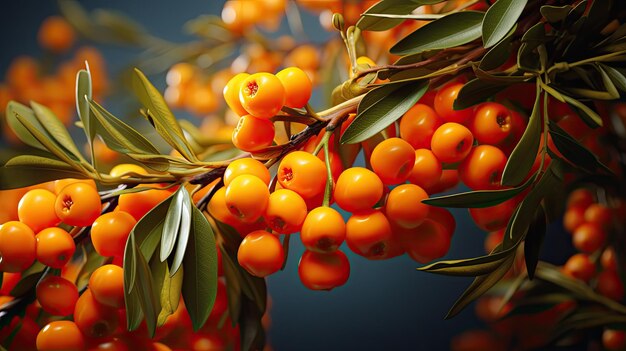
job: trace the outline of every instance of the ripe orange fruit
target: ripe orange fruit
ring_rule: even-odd
[[[585,223],[584,215],[586,210],[582,207],[577,205],[567,208],[563,217],[563,223],[564,227],[569,233],[573,233],[581,224]]]
[[[36,338],[37,350],[44,351],[81,351],[85,350],[85,341],[83,335],[75,323],[71,321],[61,320],[63,321],[53,321],[41,329]]]
[[[446,255],[450,246],[451,238],[444,226],[432,220],[426,219],[417,228],[399,230],[396,234],[400,243],[410,257],[414,260],[420,263],[426,263]]]
[[[344,220],[340,213],[331,207],[317,207],[308,213],[302,226],[300,237],[303,244],[308,250],[316,252],[331,252],[336,250],[342,244],[345,239],[346,233],[346,225]]]
[[[91,229],[91,239],[95,249],[101,256],[121,256],[123,255],[127,239],[129,235],[136,223],[135,218],[126,212],[119,210],[120,211],[109,212],[98,217],[94,222]]]
[[[626,347],[626,331],[613,329],[605,329],[602,335],[602,344],[606,350],[611,351],[623,351]]]
[[[104,337],[110,335],[115,331],[119,324],[119,319],[117,309],[109,306],[104,305],[95,300],[90,289],[86,289],[80,296],[77,301],[75,307],[73,317],[76,324],[85,337]]]
[[[455,110],[453,105],[463,85],[463,83],[453,82],[444,86],[436,93],[434,101],[434,107],[435,111],[440,118],[446,122],[463,123],[472,117],[473,112],[472,108],[468,108],[461,110]]]
[[[69,23],[63,18],[59,16],[50,16],[43,21],[38,32],[38,41],[41,46],[42,47],[56,53],[66,52],[74,43],[75,39],[75,32]]]
[[[162,189],[163,186],[156,184],[139,184],[138,187],[152,188],[153,189],[139,192],[123,194],[119,196],[118,206],[118,210],[126,212],[133,216],[138,221],[148,212],[171,195],[174,189]]]
[[[260,72],[253,74],[247,77],[242,81],[239,93],[239,97],[242,107],[251,115],[263,119],[268,119],[276,115],[281,109],[285,101],[285,89],[279,79],[273,74]]]
[[[312,90],[312,84],[307,74],[301,69],[297,67],[288,67],[278,72],[275,76],[279,79],[283,86],[285,91],[285,101],[283,105],[294,108],[302,108],[307,104],[311,96]]]
[[[300,259],[298,266],[298,272],[302,283],[308,288],[312,290],[331,290],[336,287],[344,285],[348,280],[350,272],[350,265],[347,256],[339,250],[329,253],[319,253],[306,250]]]
[[[226,85],[223,90],[223,95],[225,100],[227,104],[237,115],[242,116],[249,114],[244,108],[241,103],[239,99],[239,93],[241,90],[243,81],[250,76],[248,73],[239,73],[230,79]]]
[[[417,149],[415,152],[415,161],[411,172],[409,176],[408,181],[423,188],[428,188],[434,186],[440,179],[443,171],[441,162],[435,156],[430,149]]]
[[[247,223],[251,223],[255,222],[262,216],[266,209],[268,204],[270,194],[267,185],[259,178],[253,175],[244,174],[234,178],[226,189],[224,196],[225,202],[230,212],[241,221]]]
[[[280,234],[291,234],[299,231],[307,215],[307,205],[300,195],[293,191],[288,189],[279,189],[270,194],[266,210],[264,215],[265,221],[271,229]]]
[[[476,140],[481,144],[498,145],[510,136],[513,130],[512,123],[513,118],[511,113],[505,106],[498,103],[491,102],[487,102],[477,106],[474,116],[471,120],[470,125],[470,129]]]
[[[95,300],[102,304],[116,308],[120,308],[124,306],[124,291],[123,284],[124,276],[123,269],[117,265],[109,264],[97,268],[91,275],[89,282],[89,287]]]
[[[573,233],[573,243],[576,248],[582,252],[588,253],[592,253],[601,248],[604,244],[606,240],[607,235],[604,229],[599,225],[595,223],[591,223],[587,222],[579,225]]]
[[[334,199],[341,208],[347,211],[352,212],[368,211],[372,209],[381,198],[383,194],[383,184],[379,177],[373,172],[368,169],[360,167],[351,167],[342,172],[337,181],[334,191]]]
[[[598,275],[596,288],[599,293],[607,297],[616,301],[620,301],[624,298],[625,289],[623,284],[617,272],[610,270],[604,270]]]
[[[148,173],[145,168],[135,164],[123,163],[114,166],[109,173],[112,177],[120,177],[126,174],[129,174],[129,176],[134,173],[141,175],[147,175]]]
[[[472,149],[474,139],[472,134],[469,129],[462,125],[457,123],[445,123],[436,130],[431,141],[431,150],[440,161],[446,163],[453,163],[461,161],[469,154]]]
[[[610,226],[613,219],[613,214],[611,210],[607,207],[601,204],[594,203],[588,206],[584,213],[584,220],[587,222],[592,222],[600,225],[605,228]]]
[[[76,285],[69,281],[61,277],[55,276],[47,276],[37,284],[36,291],[37,300],[43,309],[45,311],[55,316],[66,316],[73,313],[78,297],[78,291]]]
[[[593,193],[588,189],[583,188],[579,188],[571,192],[569,195],[566,206],[569,208],[570,207],[577,205],[585,209],[590,205],[595,202],[595,197]]]
[[[305,199],[310,199],[318,195],[323,192],[327,181],[326,167],[323,161],[311,154],[303,151],[295,151],[286,155],[280,163],[277,172],[278,180],[283,188],[293,190]]]
[[[189,63],[185,62],[179,62],[170,67],[166,75],[166,82],[168,86],[172,86],[176,87],[189,85],[193,80],[195,75],[197,74],[195,66]]]
[[[275,135],[275,128],[272,122],[269,120],[257,118],[251,115],[245,115],[240,118],[237,125],[232,133],[232,142],[239,150],[250,152],[257,151],[265,148],[271,146]]]
[[[59,224],[60,220],[55,211],[55,202],[56,198],[55,194],[50,191],[43,189],[33,189],[24,194],[18,205],[18,216],[20,221],[27,225],[36,233],[46,228],[55,226]]]
[[[596,268],[595,262],[591,261],[588,255],[583,253],[579,253],[572,256],[568,259],[563,267],[563,272],[571,277],[579,279],[585,282],[589,282],[595,274]]]
[[[507,225],[513,212],[518,204],[518,198],[513,198],[494,206],[482,208],[470,208],[469,212],[472,218],[478,227],[489,232],[505,228]]]
[[[433,185],[428,187],[424,187],[428,194],[433,194],[438,193],[450,190],[454,188],[458,185],[460,181],[458,171],[457,169],[443,169],[441,176],[438,181],[438,182]]]
[[[224,174],[223,178],[224,186],[228,186],[233,179],[239,175],[246,174],[253,175],[261,179],[265,184],[269,186],[271,179],[269,171],[263,163],[255,159],[251,158],[243,158],[232,161],[227,167]]]
[[[374,210],[351,215],[346,224],[346,242],[349,248],[355,253],[370,259],[377,259],[386,258],[389,248],[389,242],[391,239],[392,233],[390,224],[385,215],[381,211]]]
[[[601,263],[603,268],[609,270],[617,270],[617,260],[615,251],[612,247],[608,247],[610,248],[605,249],[601,257]]]
[[[379,177],[383,183],[388,185],[404,183],[409,178],[415,162],[415,151],[409,143],[399,138],[389,138],[378,144],[374,149],[370,158],[370,163],[373,170]]]
[[[61,179],[53,181],[53,187],[55,195],[59,195],[57,194],[66,186],[73,183],[80,182],[85,183],[90,185],[95,189],[97,189],[96,182],[92,179],[82,179],[68,178],[64,178],[66,179]]]
[[[498,148],[491,145],[480,145],[473,148],[467,156],[461,163],[458,168],[460,178],[468,187],[474,190],[484,190],[501,188],[501,177],[507,162],[507,156]]]
[[[258,277],[264,277],[274,273],[282,267],[284,260],[284,251],[281,243],[277,236],[262,230],[258,230],[248,234],[243,240],[240,245],[237,256],[239,264],[251,274]]]
[[[40,231],[36,236],[36,251],[37,259],[42,263],[52,268],[61,269],[72,258],[76,247],[73,239],[68,232],[61,228],[55,227],[51,227]]]
[[[389,221],[393,222],[399,226],[405,228],[414,228],[420,225],[429,213],[430,206],[422,203],[423,200],[428,198],[428,194],[419,186],[412,184],[402,184],[393,189],[388,195],[384,209],[386,215]]]
[[[101,210],[101,206],[100,197],[96,189],[89,185],[84,183],[74,183],[66,186],[56,197],[55,206],[56,215],[66,224],[74,226],[90,226],[100,214]]]
[[[420,103],[418,103],[411,108],[405,113],[400,121],[400,136],[405,140],[415,149],[430,149],[432,137],[437,128],[442,124],[440,117],[436,115],[435,111],[427,105]]]
[[[15,221],[10,221],[0,225],[0,271],[7,272],[21,272],[32,265],[36,257],[36,241],[34,232],[26,225],[21,222]]]

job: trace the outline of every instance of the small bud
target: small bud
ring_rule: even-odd
[[[332,23],[334,28],[340,31],[343,31],[345,25],[343,16],[339,13],[334,13],[332,17]]]

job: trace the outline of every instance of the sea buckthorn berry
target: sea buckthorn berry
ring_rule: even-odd
[[[215,192],[209,201],[207,206],[207,210],[212,217],[216,220],[221,222],[232,226],[239,221],[228,209],[226,205],[225,198],[226,187],[222,187]]]
[[[331,207],[318,207],[310,211],[306,217],[302,226],[300,237],[303,244],[308,250],[316,252],[331,252],[336,250],[342,244],[345,239],[346,233],[346,225],[344,220],[340,213]]]
[[[10,221],[0,225],[0,271],[7,272],[20,272],[32,265],[36,257],[36,242],[35,235],[31,228],[22,222],[14,221]]]
[[[93,337],[97,338],[111,335],[117,328],[119,324],[119,319],[117,309],[100,303],[94,298],[90,289],[86,289],[80,296],[76,303],[73,316],[74,321],[82,333],[87,337]]]
[[[89,287],[94,297],[99,303],[116,308],[120,308],[124,306],[124,292],[123,283],[124,277],[123,268],[113,264],[109,264],[97,268],[91,275],[89,282]]]
[[[473,136],[469,129],[462,125],[457,123],[445,123],[436,130],[431,141],[431,150],[440,161],[444,163],[455,163],[463,160],[471,151],[474,140]]]
[[[603,227],[609,227],[612,221],[613,215],[611,210],[605,206],[601,204],[594,203],[588,206],[584,213],[584,220],[587,222],[592,222],[598,224]]]
[[[307,215],[307,207],[305,202],[300,195],[293,191],[288,189],[279,189],[270,194],[264,217],[267,224],[271,229],[280,234],[290,234],[299,231]]]
[[[56,53],[66,52],[74,43],[75,39],[75,32],[71,26],[63,17],[57,16],[50,16],[43,21],[38,32],[38,41],[41,46],[42,47]]]
[[[565,264],[563,268],[563,272],[568,275],[575,278],[579,279],[585,282],[589,282],[595,274],[596,268],[595,262],[591,261],[588,255],[583,253],[579,253],[570,257]]]
[[[573,190],[570,194],[567,201],[567,207],[578,206],[585,209],[593,203],[595,202],[595,198],[593,194],[590,190],[583,188]]]
[[[484,190],[501,188],[501,177],[507,162],[507,157],[499,148],[489,145],[480,145],[473,148],[468,155],[460,164],[458,168],[460,178],[468,187],[474,190]]]
[[[70,178],[67,178],[63,179],[55,180],[53,184],[54,192],[56,195],[66,186],[70,184],[78,182],[85,183],[90,185],[95,189],[97,189],[96,182],[92,179],[80,179]]]
[[[244,174],[237,177],[231,181],[224,194],[225,202],[230,212],[241,221],[247,223],[252,223],[258,220],[266,210],[269,199],[269,191],[267,185],[258,177]]]
[[[576,248],[582,252],[588,253],[592,253],[601,248],[604,244],[606,240],[606,233],[603,228],[599,225],[594,223],[584,223],[577,227],[573,234],[573,244]]]
[[[294,151],[285,156],[279,165],[277,173],[278,180],[283,188],[289,189],[294,191],[300,195],[305,199],[310,199],[318,195],[323,192],[326,185],[327,178],[326,167],[323,161],[311,154],[303,151]]]
[[[385,140],[377,145],[374,149],[370,158],[370,162],[373,170],[379,177],[384,184],[390,185],[403,183],[408,179],[415,163],[415,152],[412,146],[401,138],[391,138]]]
[[[626,331],[610,329],[603,330],[602,339],[602,344],[605,349],[609,351],[622,351],[626,349]]]
[[[138,221],[153,208],[171,195],[173,190],[171,189],[162,189],[163,185],[153,184],[140,184],[136,187],[141,187],[150,188],[151,190],[123,194],[119,196],[118,210],[126,212],[130,214]]]
[[[337,181],[334,191],[334,198],[338,205],[343,209],[350,212],[368,211],[372,209],[381,198],[383,194],[383,184],[379,177],[373,172],[365,168],[359,167],[353,167],[342,172]]]
[[[85,183],[74,183],[63,188],[56,198],[55,205],[56,215],[66,224],[74,226],[90,226],[100,214],[101,210],[101,206],[100,197],[96,189]]]
[[[36,342],[37,350],[42,351],[85,351],[85,341],[81,332],[75,323],[71,321],[62,320],[60,321],[53,321],[43,327],[36,337]]]
[[[126,175],[131,176],[133,173],[141,175],[146,175],[149,173],[144,168],[138,165],[134,164],[125,163],[116,165],[110,170],[109,174],[113,177],[120,177]]]
[[[128,341],[115,337],[108,337],[103,339],[99,339],[91,341],[89,351],[131,351],[128,345]],[[153,351],[157,351],[157,349],[147,349]]]
[[[301,256],[298,266],[298,272],[302,283],[308,288],[312,290],[329,290],[344,285],[348,280],[350,272],[350,265],[347,256],[339,250],[329,253],[322,253],[307,251]]]
[[[617,260],[615,251],[612,247],[608,247],[610,248],[605,249],[601,256],[601,263],[603,268],[609,270],[617,270]]]
[[[446,255],[450,247],[451,239],[444,226],[430,219],[426,219],[417,228],[399,230],[396,234],[399,238],[399,240],[406,252],[412,259],[420,263],[426,263]]]
[[[285,100],[285,90],[280,80],[273,74],[262,72],[253,74],[243,80],[241,84],[241,88],[239,92],[239,97],[242,107],[250,114],[258,118],[265,119],[269,119],[278,113],[284,104]]]
[[[126,212],[120,210],[104,214],[98,217],[94,222],[91,229],[91,238],[96,252],[102,256],[123,256],[127,238],[137,222],[133,216]]]
[[[43,189],[32,189],[25,193],[19,202],[18,207],[18,216],[20,221],[27,225],[36,233],[46,228],[55,226],[59,224],[60,220],[55,211],[55,204],[56,198],[55,194],[50,191]]]
[[[228,186],[233,179],[239,175],[246,174],[254,175],[255,176],[262,180],[265,184],[269,186],[271,179],[269,171],[263,163],[255,159],[251,158],[243,158],[235,160],[229,164],[225,171],[223,178],[224,186]]]
[[[37,233],[36,238],[37,243],[36,248],[37,259],[42,263],[52,268],[60,269],[71,259],[75,251],[75,244],[73,239],[67,231],[57,227],[50,227],[52,228],[47,228]]]
[[[264,277],[276,272],[282,267],[284,260],[284,252],[282,244],[276,235],[267,232],[263,230],[258,230],[248,234],[243,240],[240,245],[237,256],[239,264],[251,274],[258,277]]]
[[[400,136],[405,140],[415,149],[430,149],[433,134],[442,123],[442,121],[432,108],[427,105],[420,103],[418,103],[411,108],[405,113],[400,121]]]
[[[419,186],[411,184],[402,184],[390,191],[385,204],[385,214],[389,220],[404,228],[414,228],[420,225],[427,215],[429,211],[430,206],[422,203],[423,200],[428,198],[428,194]]]
[[[459,174],[457,169],[443,169],[441,176],[438,182],[433,185],[428,187],[424,187],[428,194],[433,194],[442,192],[450,190],[454,188],[458,185],[460,181]]]
[[[196,67],[190,63],[184,62],[180,62],[171,66],[168,71],[166,75],[166,82],[168,86],[172,86],[177,87],[189,85],[193,81],[196,74]]]
[[[307,104],[311,96],[312,90],[312,84],[307,74],[301,69],[297,67],[288,67],[278,72],[275,76],[279,79],[283,86],[285,91],[285,101],[283,105],[294,108],[302,108]]]
[[[462,110],[455,110],[453,106],[459,92],[464,85],[461,83],[453,82],[444,86],[436,93],[434,101],[434,110],[440,118],[446,122],[450,122],[463,123],[472,117],[473,111],[470,107]]]
[[[187,96],[185,96],[185,103],[188,110],[193,114],[200,117],[206,116],[215,111],[219,106],[219,100],[209,84],[195,83],[189,87],[187,92]]]
[[[576,114],[571,113],[561,117],[557,123],[560,128],[561,128],[575,139],[578,140],[582,140],[585,136],[589,135],[592,130],[588,125],[584,123],[582,119]]]
[[[498,103],[490,102],[486,102],[477,107],[473,118],[470,124],[470,129],[476,140],[482,144],[499,145],[512,134],[512,116],[510,111],[504,106]]]
[[[435,156],[430,149],[424,149],[415,149],[415,160],[412,171],[409,176],[408,181],[423,188],[428,188],[434,186],[440,179],[443,171],[441,162]]]
[[[576,205],[567,208],[563,217],[563,225],[566,230],[570,233],[574,233],[574,232],[581,224],[585,223],[584,215],[585,211],[583,207]]]
[[[489,233],[486,239],[484,244],[486,253],[490,253],[494,251],[497,246],[502,243],[504,236],[505,230],[503,229],[499,229],[501,230],[494,231]]]
[[[223,95],[225,100],[227,104],[237,115],[242,116],[249,114],[243,107],[239,99],[239,93],[242,87],[243,81],[250,76],[248,73],[239,73],[230,79],[226,85],[223,90]]]
[[[3,272],[2,275],[2,282],[0,286],[0,296],[5,296],[9,295],[12,289],[18,284],[22,277],[21,273],[17,273]]]
[[[69,281],[59,276],[47,276],[37,284],[36,291],[36,297],[43,310],[55,316],[66,316],[73,313],[78,296],[78,291],[76,285]]]
[[[469,212],[472,218],[478,227],[489,232],[505,228],[518,203],[518,199],[514,198],[493,206],[482,208],[470,208]]]
[[[239,119],[239,121],[232,134],[232,141],[234,145],[242,151],[251,152],[260,150],[272,145],[275,134],[275,127],[271,121],[258,118],[251,115],[245,115]]]
[[[444,208],[440,207],[433,206],[429,206],[428,214],[426,218],[431,220],[442,225],[448,235],[452,237],[455,231],[456,227],[456,221],[452,213],[448,210]]]
[[[611,299],[618,301],[622,300],[624,296],[624,286],[617,272],[612,270],[604,270],[598,275],[596,288],[599,293]]]
[[[387,255],[389,243],[392,235],[390,223],[382,212],[375,210],[370,211],[352,215],[346,223],[346,242],[349,248],[355,253],[370,259],[382,259]]]

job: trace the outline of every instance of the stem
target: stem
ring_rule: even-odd
[[[331,164],[329,150],[328,142],[333,132],[327,130],[324,135],[321,144],[323,144],[325,160],[325,164],[327,173],[327,180],[324,195],[323,202],[322,206],[328,207],[330,204],[330,198],[332,193],[333,187],[333,180],[331,168]]]

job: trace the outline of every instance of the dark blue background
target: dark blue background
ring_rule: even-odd
[[[469,279],[436,276],[415,271],[417,264],[408,257],[402,257],[387,261],[372,262],[350,253],[351,275],[347,284],[330,292],[316,292],[308,290],[300,283],[297,273],[297,264],[303,248],[298,240],[292,240],[289,260],[285,270],[270,277],[268,281],[272,303],[271,315],[272,323],[269,332],[270,343],[277,350],[448,350],[451,337],[464,330],[483,326],[476,318],[471,307],[452,320],[442,320],[448,309],[469,283]],[[102,7],[120,10],[144,25],[155,35],[174,41],[190,40],[181,29],[185,21],[204,13],[219,14],[223,1],[119,0],[94,0],[82,2],[90,9]],[[47,0],[3,1],[0,7],[0,72],[4,72],[13,57],[22,54],[38,55],[42,54],[36,43],[37,27],[45,17],[58,12],[56,2]],[[465,210],[455,211],[458,223],[448,258],[469,257],[482,254],[485,234],[478,230],[469,219]],[[110,72],[114,74],[130,62],[140,51],[130,48],[102,47]],[[316,23],[315,19],[309,18],[307,33],[319,33],[320,39],[327,35]],[[160,88],[164,87],[164,79],[162,75],[151,78]],[[114,111],[119,107],[110,99],[104,104]]]

